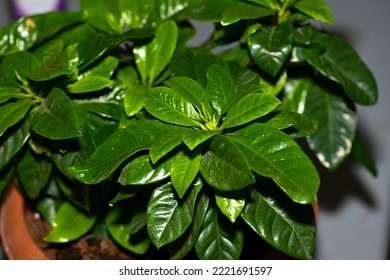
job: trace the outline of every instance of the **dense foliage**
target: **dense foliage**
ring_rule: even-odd
[[[314,253],[315,225],[311,204],[315,202],[320,180],[316,167],[295,139],[307,140],[310,149],[326,169],[335,170],[351,153],[375,175],[375,167],[359,136],[355,104],[372,105],[377,101],[377,88],[372,74],[351,46],[341,38],[324,32],[313,26],[312,19],[332,25],[333,21],[329,7],[321,0],[152,0],[125,1],[81,0],[81,12],[56,12],[26,17],[11,23],[0,31],[0,191],[16,172],[19,187],[53,228],[46,241],[59,243],[73,241],[88,233],[108,235],[124,248],[136,254],[145,254],[151,246],[168,248],[170,259],[182,259],[191,251],[200,259],[239,259],[248,228],[274,247],[296,258],[311,259]],[[215,28],[207,41],[196,47],[189,47],[187,43],[195,35],[194,20],[212,22]]]

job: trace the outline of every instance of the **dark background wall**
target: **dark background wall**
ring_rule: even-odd
[[[327,30],[332,30],[347,39],[355,48],[372,71],[377,79],[379,91],[379,103],[373,107],[357,107],[361,124],[360,129],[376,160],[379,174],[375,179],[364,169],[351,162],[346,165],[339,171],[328,175],[323,182],[319,196],[320,210],[316,259],[390,259],[390,253],[390,225],[389,221],[390,213],[390,119],[390,90],[390,35],[389,0],[325,0],[333,12],[335,20],[335,26],[321,26]],[[5,25],[11,18],[8,1],[0,1],[0,27]],[[78,0],[66,0],[66,7],[71,10],[78,10]],[[209,25],[199,24],[198,27],[203,34],[209,30]],[[194,40],[200,40],[202,35]]]

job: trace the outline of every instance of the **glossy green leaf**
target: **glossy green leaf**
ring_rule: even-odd
[[[139,71],[141,75],[142,81],[145,83],[147,80],[149,85],[152,85],[155,79],[163,70],[168,64],[173,55],[176,48],[178,33],[178,27],[174,21],[167,21],[160,24],[156,29],[154,38],[151,42],[144,46],[134,48],[134,52],[136,64]]]
[[[14,175],[14,168],[10,166],[11,167],[3,168],[5,169],[0,169],[0,195],[1,195],[3,191],[9,184],[13,175]]]
[[[234,223],[239,216],[245,205],[245,194],[243,191],[229,192],[223,192],[217,191],[215,194],[216,203],[221,212],[230,220],[230,222]]]
[[[29,98],[29,96],[25,93],[21,92],[18,88],[11,86],[8,88],[3,87],[5,86],[0,86],[0,104],[4,103],[10,100],[11,99],[22,99]]]
[[[160,159],[167,154],[176,147],[182,143],[182,138],[183,132],[179,131],[171,131],[165,135],[162,135],[160,138],[153,142],[149,152],[152,162],[155,163]]]
[[[334,22],[332,14],[330,9],[328,5],[322,0],[300,0],[302,1],[298,1],[292,6],[295,8],[305,14],[315,19],[329,24],[333,24]]]
[[[312,207],[311,205],[303,205],[297,204],[285,197],[275,194],[271,186],[264,186],[257,188],[249,188],[249,194],[250,196],[242,213],[241,216],[250,227],[253,230],[275,248],[295,258],[302,259],[314,259],[315,238],[316,234],[315,227],[315,222]]]
[[[151,37],[152,33],[147,30],[131,30],[123,34],[108,34],[100,32],[93,28],[87,24],[82,26],[81,26],[74,30],[69,30],[68,38],[63,39],[78,44],[79,60],[80,71],[87,69],[102,57],[107,54],[117,46],[127,40],[136,39],[143,39]],[[74,40],[75,36],[75,33],[80,35],[76,36],[77,40]]]
[[[262,80],[258,74],[254,71],[250,69],[241,66],[233,62],[228,62],[230,73],[235,85],[238,95],[233,99],[233,103],[244,95],[247,94],[257,92],[263,92]]]
[[[155,183],[163,180],[167,178],[171,173],[171,169],[174,159],[170,158],[165,161],[155,165],[153,165],[150,159],[149,155],[142,155],[137,157],[128,163],[123,169],[118,180],[119,183],[124,186],[127,185],[141,185]]]
[[[59,88],[53,88],[48,96],[32,115],[31,124],[31,129],[35,132],[45,137],[52,139],[67,139],[81,136],[78,122],[75,111],[74,105],[67,95]]]
[[[206,214],[202,228],[200,231],[198,238],[195,244],[196,253],[199,259],[204,260],[235,260],[239,259],[243,245],[243,233],[241,228],[238,224],[232,225],[217,209],[213,204],[210,204]]]
[[[376,81],[371,72],[366,65],[361,59],[352,46],[337,36],[323,33],[315,33],[314,41],[325,47],[325,53],[317,57],[309,59],[309,63],[324,75],[329,78],[341,84],[347,96],[355,102],[365,105],[371,105],[377,102],[378,96]]]
[[[198,21],[203,21],[216,22],[221,21],[223,12],[225,8],[234,3],[235,0],[215,0],[211,1],[195,0],[184,0],[189,3],[188,8],[183,10],[180,14],[176,15],[178,19],[187,19],[189,18]]]
[[[131,117],[138,113],[144,106],[147,89],[143,86],[131,86],[126,89],[124,99],[124,108],[127,116]]]
[[[23,119],[30,109],[33,104],[34,103],[30,100],[18,100],[16,101],[7,103],[1,106],[0,107],[0,120],[1,118],[0,127],[0,138],[4,133],[5,131]]]
[[[184,155],[184,157],[176,158],[172,165],[171,170],[171,178],[172,184],[180,198],[182,199],[187,190],[191,185],[198,174],[202,157],[201,151],[194,151]]]
[[[153,244],[158,248],[159,248],[175,240],[181,236],[191,224],[194,212],[196,198],[202,186],[202,185],[193,186],[190,192],[181,199],[178,198],[172,185],[169,183],[154,190],[149,203],[147,213],[147,228],[149,236]]]
[[[120,121],[123,116],[122,110],[123,108],[123,104],[117,101],[113,100],[107,100],[103,98],[95,98],[97,99],[90,98],[92,99],[78,100],[77,101],[78,107],[87,112],[89,112],[95,114],[100,117],[117,121]]]
[[[261,7],[247,3],[243,2],[236,2],[224,10],[222,20],[222,25],[228,25],[236,22],[241,20],[252,19],[257,19],[269,16],[275,14],[277,10],[272,10]]]
[[[23,89],[22,85],[28,85],[27,77],[30,73],[38,69],[40,65],[39,60],[32,54],[26,51],[15,53],[5,56],[1,61],[1,73],[7,83],[18,88]]]
[[[61,52],[52,54],[40,67],[40,68],[33,72],[28,75],[28,78],[35,81],[46,81],[58,77],[62,75],[70,75],[76,71],[79,61],[77,49],[77,45],[71,45]]]
[[[288,21],[276,26],[264,26],[256,33],[249,37],[248,42],[249,50],[257,65],[266,72],[274,76],[281,70],[284,65],[286,60],[291,53],[293,40],[293,28],[291,22]]]
[[[110,80],[110,79],[99,76],[95,76],[91,75],[83,78],[67,86],[67,90],[71,93],[87,93],[100,90],[105,88],[112,84],[114,82]]]
[[[291,79],[287,81],[285,88],[285,97],[280,107],[282,111],[283,110],[296,112],[302,114],[304,113],[306,100],[308,94],[312,84],[312,81],[308,78],[301,78],[299,79]]]
[[[312,25],[305,25],[307,26],[302,26],[294,27],[294,42],[306,45],[309,45],[311,41],[313,33],[313,29]]]
[[[188,132],[183,135],[182,139],[186,146],[191,150],[195,148],[199,145],[211,138],[219,133],[218,131],[212,131],[198,130],[194,130]]]
[[[83,14],[79,12],[52,12],[46,14],[27,16],[9,24],[2,28],[0,32],[0,57],[10,53],[27,50],[36,44],[54,35],[60,31],[70,26],[79,22],[83,19]]]
[[[155,87],[148,92],[146,97],[145,104],[145,109],[151,114],[157,118],[161,120],[166,122],[184,126],[196,127],[200,126],[198,122],[199,118],[197,111],[191,103],[184,99],[176,93],[173,89],[166,87]]]
[[[316,133],[309,137],[308,141],[310,147],[315,153],[322,164],[327,168],[334,171],[346,158],[351,152],[357,129],[357,114],[342,97],[336,95],[324,88],[312,83],[306,99],[304,114],[319,122],[319,128]]]
[[[141,214],[140,211],[139,206],[133,200],[133,203],[123,203],[117,204],[109,209],[105,217],[105,224],[110,235],[110,236],[124,248],[134,253],[143,255],[142,254],[146,253],[150,245],[150,241],[146,233],[131,236],[131,228],[133,224],[135,219],[137,219],[137,215]],[[142,211],[142,214],[146,213]]]
[[[47,196],[43,196],[42,198],[38,198],[34,206],[44,220],[50,224],[54,222],[57,212],[63,202],[55,198],[54,198]]]
[[[169,127],[167,125],[157,121],[145,120],[130,120],[115,132],[108,137],[84,163],[77,163],[70,168],[69,171],[74,177],[82,182],[89,184],[96,184],[108,178],[125,160],[138,151],[149,149],[154,141],[169,131]]]
[[[88,232],[92,227],[95,223],[97,219],[97,214],[89,213],[83,211],[77,208],[68,202],[64,202],[59,210],[55,219],[52,225],[52,229],[48,235],[44,237],[44,241],[58,243],[63,243],[71,241],[79,238]]]
[[[224,120],[221,128],[229,128],[242,125],[243,124],[248,123],[256,119],[265,115],[275,109],[281,102],[274,96],[260,93],[252,93],[245,96],[229,109]]]
[[[41,191],[45,188],[47,184],[51,174],[52,166],[51,162],[45,157],[41,158],[34,156],[30,149],[27,149],[23,156],[19,159],[16,170],[18,175],[18,179],[24,191],[30,199],[36,199],[39,195]]]
[[[251,171],[248,163],[245,157],[235,143],[228,137],[216,135],[213,140],[210,146],[210,150],[204,153],[201,163],[200,172],[207,182],[211,186],[222,191],[230,191],[242,189],[255,182],[255,179]]]
[[[279,129],[292,129],[292,132],[286,132],[291,137],[295,138],[309,136],[315,133],[318,129],[319,123],[304,115],[291,111],[280,111],[275,114],[272,118],[267,121],[267,123]]]
[[[220,61],[210,66],[207,70],[207,83],[206,92],[211,104],[214,109],[218,114],[220,116],[228,110],[228,105],[232,106],[231,102],[237,93],[234,81],[230,73],[229,66],[224,62]]]
[[[82,73],[81,77],[83,78],[89,76],[97,76],[106,78],[110,78],[113,74],[117,67],[119,63],[119,59],[117,57],[111,56],[105,56],[98,64],[94,66],[90,69],[83,73]]]
[[[277,0],[248,0],[248,1],[256,3],[262,6],[272,8],[276,8],[280,7],[280,3],[279,2],[281,1]]]
[[[189,102],[199,110],[204,113],[209,113],[207,114],[211,116],[213,112],[212,108],[210,106],[208,98],[205,89],[196,81],[190,78],[186,77],[174,77],[164,82],[165,84],[172,88],[183,98]]]
[[[320,182],[316,168],[308,157],[301,149],[297,143],[287,135],[275,128],[265,124],[255,123],[234,133],[229,136],[230,141],[234,141],[243,155],[249,163],[251,169],[262,176],[272,178],[279,187],[294,201],[300,203],[311,203],[315,201]]]
[[[193,52],[187,50],[182,52],[181,52],[174,55],[170,64],[170,70],[171,76],[175,77],[184,76],[188,77],[196,81],[201,84],[203,88],[206,88],[207,81],[207,77],[205,69],[207,69],[213,64],[218,61],[216,56],[210,55],[206,55]]]
[[[198,197],[195,206],[194,214],[192,222],[189,227],[182,236],[168,245],[169,250],[170,258],[177,260],[184,259],[187,254],[192,250],[196,242],[197,238],[204,221],[205,216],[208,208],[209,203],[209,199],[207,193],[201,193]]]
[[[12,159],[20,150],[28,140],[30,136],[30,129],[29,124],[26,120],[24,122],[10,129],[0,140],[0,170],[2,170]]]

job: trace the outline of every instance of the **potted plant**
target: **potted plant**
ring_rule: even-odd
[[[252,240],[262,240],[293,258],[313,259],[316,232],[312,204],[316,202],[320,179],[316,167],[317,162],[333,172],[351,154],[375,175],[375,166],[359,135],[355,104],[372,105],[377,101],[377,89],[373,75],[351,46],[340,37],[324,32],[312,24],[312,20],[333,24],[331,12],[323,0],[177,0],[102,1],[80,0],[81,12],[55,12],[25,17],[9,24],[0,31],[0,150],[1,190],[13,178],[28,201],[52,227],[44,241],[51,243],[70,243],[88,234],[108,236],[123,248],[141,257],[157,247],[163,258],[235,259],[252,257],[260,250]],[[207,41],[196,47],[187,46],[195,31],[193,21],[213,22],[215,28]]]

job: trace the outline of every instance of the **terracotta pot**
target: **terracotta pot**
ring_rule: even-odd
[[[5,196],[0,209],[0,236],[2,236],[2,243],[5,254],[9,260],[47,260],[48,258],[37,246],[31,236],[26,226],[25,219],[25,203],[22,195],[15,186],[12,186],[5,191]]]

